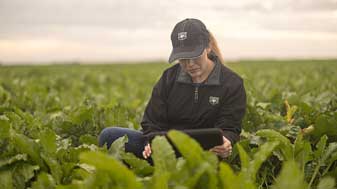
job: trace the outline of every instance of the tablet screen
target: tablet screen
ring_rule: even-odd
[[[223,143],[223,133],[221,129],[217,128],[206,128],[202,129],[190,129],[178,130],[185,133],[198,142],[204,150],[208,150],[214,147],[215,146],[224,144]],[[167,131],[162,131],[160,132],[153,132],[146,135],[144,135],[147,139],[148,141],[152,141],[152,139],[156,136],[167,136]]]

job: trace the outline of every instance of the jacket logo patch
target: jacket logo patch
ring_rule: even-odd
[[[179,32],[178,35],[178,40],[185,40],[187,37],[187,32]]]
[[[219,104],[219,97],[210,96],[209,99],[209,103],[214,106],[215,105]]]

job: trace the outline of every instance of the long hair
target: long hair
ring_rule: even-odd
[[[210,31],[209,34],[209,47],[211,48],[211,52],[212,50],[218,58],[222,64],[224,64],[224,60],[221,52],[217,42],[214,36]]]

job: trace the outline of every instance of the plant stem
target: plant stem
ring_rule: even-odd
[[[321,161],[319,161],[318,165],[316,167],[313,175],[312,176],[308,186],[308,189],[310,189],[313,182],[319,170],[321,163]]]

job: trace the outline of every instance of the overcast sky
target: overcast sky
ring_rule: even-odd
[[[167,60],[171,50],[170,34],[175,24],[185,18],[197,18],[203,21],[217,39],[225,59],[254,58],[337,58],[337,0],[237,0],[233,1],[215,0],[202,1],[188,0],[118,0],[14,0],[0,0],[0,61],[5,63],[26,62],[84,61],[100,61]]]

